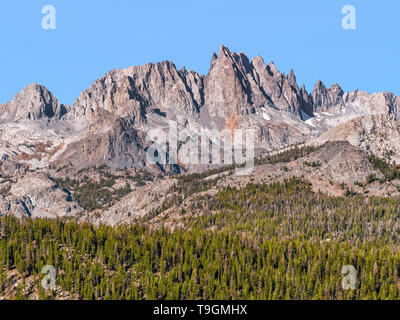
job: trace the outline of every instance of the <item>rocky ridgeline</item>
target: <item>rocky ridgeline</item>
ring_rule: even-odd
[[[0,106],[0,183],[2,212],[14,212],[19,215],[54,216],[82,215],[85,211],[69,192],[54,182],[54,178],[74,176],[79,172],[94,167],[106,166],[112,171],[127,168],[135,173],[143,170],[154,174],[187,173],[208,170],[209,166],[184,165],[179,162],[175,165],[154,165],[147,160],[146,153],[153,141],[147,139],[149,131],[156,128],[167,129],[170,122],[176,122],[180,133],[184,129],[196,134],[206,134],[213,129],[221,130],[250,129],[255,131],[255,146],[257,156],[297,145],[321,145],[328,141],[344,140],[361,149],[383,157],[390,153],[391,160],[400,160],[400,131],[398,125],[400,110],[400,98],[391,93],[344,92],[337,83],[328,88],[321,81],[317,82],[312,92],[308,93],[304,85],[299,87],[293,70],[286,74],[279,71],[273,62],[266,64],[260,56],[250,59],[243,53],[230,52],[228,48],[221,46],[218,53],[212,55],[209,72],[206,76],[184,68],[178,70],[171,61],[113,70],[94,82],[90,87],[81,93],[72,106],[63,105],[43,86],[31,84],[15,95],[13,100]],[[186,139],[178,137],[179,148],[185,145]],[[34,181],[34,187],[29,187],[29,181]],[[123,206],[116,210],[123,212]],[[142,215],[145,210],[138,208]]]

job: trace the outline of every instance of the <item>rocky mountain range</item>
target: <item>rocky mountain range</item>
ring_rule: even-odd
[[[324,166],[314,169],[321,171],[316,175],[325,182],[314,182],[325,191],[334,193],[340,183],[345,182],[356,188],[353,182],[362,180],[362,175],[380,174],[364,164],[370,153],[400,163],[400,98],[388,92],[370,94],[362,91],[344,92],[337,83],[328,88],[319,80],[311,92],[298,84],[293,70],[286,74],[279,71],[273,62],[266,64],[260,56],[250,59],[243,53],[235,53],[221,45],[218,54],[213,54],[207,76],[184,68],[178,70],[171,61],[113,70],[97,80],[77,98],[72,106],[64,105],[43,86],[31,84],[15,95],[13,100],[0,106],[0,166],[1,214],[11,213],[19,215],[56,217],[70,216],[114,224],[158,211],[155,204],[161,205],[171,196],[170,189],[175,182],[175,174],[203,173],[211,169],[219,169],[221,165],[176,162],[153,164],[147,156],[148,149],[156,142],[149,133],[156,129],[167,134],[171,122],[176,123],[178,153],[185,148],[189,140],[201,135],[214,139],[213,132],[227,130],[234,136],[236,129],[252,129],[255,133],[254,151],[258,159],[294,146],[338,148],[328,144],[333,141],[347,141],[348,145],[342,148],[354,150],[334,156],[335,161],[348,161],[348,154],[357,153],[357,170],[348,165],[342,175],[328,178],[328,173],[320,173]],[[104,191],[97,197],[109,200],[104,203],[88,203],[86,192]],[[298,165],[289,170],[300,176],[310,175],[308,168],[296,160]],[[392,183],[383,191],[369,190],[381,194],[397,192]],[[270,173],[257,169],[258,178],[266,178]],[[228,143],[217,139],[217,148]],[[329,180],[333,187],[321,186]],[[276,166],[263,169],[277,170]],[[197,156],[197,150],[190,151]]]

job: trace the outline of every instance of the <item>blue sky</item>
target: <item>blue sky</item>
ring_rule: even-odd
[[[171,59],[179,68],[183,66],[207,74],[212,52],[216,52],[222,43],[234,51],[246,52],[250,58],[260,54],[266,62],[273,61],[281,71],[288,73],[292,67],[300,84],[304,83],[309,92],[319,78],[328,86],[337,82],[347,91],[358,89],[370,92],[381,91],[391,91],[400,96],[399,76],[400,72],[400,1],[390,0],[373,1],[367,0],[273,0],[249,0],[245,1],[205,0],[198,1],[184,0],[153,1],[119,0],[108,1],[102,0],[1,0],[0,5],[0,104],[8,101],[28,83],[36,82],[49,88],[62,103],[72,104],[75,98],[95,80],[113,68],[120,68]],[[344,30],[341,26],[342,6],[352,4],[356,9],[357,25],[355,30]],[[43,5],[53,5],[56,9],[56,30],[44,30],[41,26]]]

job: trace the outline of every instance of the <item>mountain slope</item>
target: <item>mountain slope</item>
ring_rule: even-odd
[[[280,178],[291,174],[308,177],[319,190],[336,195],[346,192],[337,185],[344,181],[349,188],[357,189],[356,181],[361,183],[370,175],[383,179],[365,160],[371,152],[390,161],[400,162],[400,132],[399,126],[400,98],[391,93],[344,92],[337,83],[328,88],[321,80],[317,82],[310,94],[303,85],[299,87],[293,70],[286,74],[279,71],[273,62],[266,64],[260,56],[250,59],[243,53],[234,53],[222,45],[217,54],[212,54],[209,72],[205,76],[184,68],[178,70],[172,62],[168,61],[112,70],[83,91],[72,106],[63,105],[43,86],[32,84],[26,87],[9,102],[0,106],[0,187],[4,212],[10,212],[14,202],[20,204],[29,198],[41,203],[32,189],[22,193],[13,187],[27,175],[42,185],[56,191],[48,180],[76,178],[75,185],[65,184],[77,192],[82,183],[85,189],[84,199],[97,193],[96,186],[101,185],[103,201],[87,206],[77,198],[76,209],[70,211],[76,216],[86,215],[88,208],[96,208],[106,221],[113,221],[114,212],[127,212],[123,202],[116,204],[116,200],[124,196],[127,203],[153,202],[152,210],[163,202],[155,197],[138,198],[126,193],[144,176],[153,181],[154,187],[168,193],[168,175],[206,172],[211,169],[220,169],[230,161],[200,163],[200,159],[212,159],[210,144],[222,154],[224,147],[231,148],[238,129],[254,131],[254,146],[250,143],[240,142],[246,151],[254,151],[256,158],[269,157],[272,152],[279,153],[293,146],[305,145],[318,147],[332,141],[348,141],[356,149],[336,155],[326,150],[332,161],[315,170],[303,163],[323,164],[326,159],[319,158],[290,162],[290,166],[271,164],[263,169],[277,173]],[[68,207],[62,190],[54,195],[41,192],[43,210],[27,209],[32,215],[42,215],[54,206],[63,216]],[[396,183],[387,186],[366,188],[363,192],[374,194],[393,194],[397,192]],[[159,145],[155,157],[164,151],[169,151],[166,163],[154,163],[149,156],[157,141]],[[109,174],[118,176],[125,185],[119,188],[102,184]],[[256,168],[252,178],[266,178],[260,166]],[[151,187],[141,185],[134,190],[144,195]],[[142,216],[150,212],[141,206],[132,205]],[[204,155],[199,149],[200,137],[207,147]],[[92,172],[100,168],[107,170],[101,178]],[[163,136],[168,136],[172,131],[172,138],[165,143],[158,141]],[[362,154],[349,159],[346,154]],[[190,161],[185,161],[184,155],[191,155]],[[37,174],[43,178],[37,179],[29,174]],[[240,183],[240,178],[234,178],[233,183]],[[177,156],[172,153],[175,143]]]
[[[376,114],[391,115],[397,121],[399,110],[399,98],[389,93],[377,93],[372,95],[358,91],[346,93],[336,84],[328,88],[319,80],[310,95],[303,86],[299,88],[293,70],[287,75],[280,72],[272,62],[266,65],[260,56],[250,59],[243,53],[231,53],[228,48],[221,46],[217,55],[213,54],[208,75],[201,75],[183,68],[179,71],[171,61],[113,70],[97,80],[79,96],[72,107],[63,105],[44,87],[34,84],[30,85],[16,95],[12,101],[0,106],[1,126],[0,152],[9,158],[31,168],[45,168],[50,165],[60,169],[68,165],[71,170],[103,164],[116,168],[130,167],[152,169],[145,156],[146,148],[153,142],[146,139],[152,129],[160,129],[166,133],[171,120],[177,124],[179,148],[186,144],[185,130],[193,135],[205,134],[211,138],[211,129],[222,130],[255,129],[255,148],[257,154],[309,141],[326,131],[357,117]],[[178,169],[162,165],[157,170],[167,171],[193,170],[192,165]],[[44,144],[47,148],[36,147]]]

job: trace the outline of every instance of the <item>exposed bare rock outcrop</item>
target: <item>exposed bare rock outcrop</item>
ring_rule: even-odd
[[[53,94],[50,92],[43,86],[33,83],[23,89],[20,93],[16,94],[12,101],[2,105],[0,105],[0,123],[9,121],[22,120],[57,119],[60,119],[67,111],[67,106],[60,104]]]
[[[46,174],[38,173],[30,173],[30,174],[18,177],[16,182],[13,184],[8,192],[0,198],[0,215],[13,214],[17,216],[42,217],[56,218],[57,217],[75,217],[84,211],[75,201],[69,192],[60,188],[57,183]]]
[[[308,117],[312,115],[312,110],[309,98],[304,86],[301,91],[297,84],[293,70],[287,75],[280,73],[272,61],[267,67],[260,55],[250,61],[244,53],[232,53],[225,47],[221,45],[218,56],[214,53],[209,72],[205,79],[205,107],[210,115],[219,117],[228,118],[233,114],[240,115],[244,115],[255,112],[263,107],[270,108],[270,107],[290,112],[302,118]]]
[[[97,166],[105,164],[112,168],[135,167],[143,167],[146,159],[145,152],[138,132],[126,119],[118,118],[106,111],[102,110],[100,115],[93,118],[91,123],[87,130],[78,138],[74,141],[70,143],[52,164],[58,167],[66,166],[72,170],[77,170],[91,166]]]
[[[151,167],[146,161],[145,152],[151,141],[146,140],[148,132],[155,128],[161,128],[165,131],[170,121],[177,122],[179,132],[189,130],[195,135],[214,129],[222,130],[227,128],[234,133],[235,129],[254,129],[256,133],[256,148],[260,152],[283,148],[289,145],[306,142],[334,127],[359,116],[378,114],[390,114],[397,120],[399,112],[399,98],[389,93],[370,94],[359,91],[346,93],[336,84],[328,88],[319,80],[312,94],[308,93],[304,85],[299,89],[293,69],[286,75],[278,70],[273,62],[266,65],[260,56],[250,59],[243,53],[235,53],[221,45],[218,54],[213,54],[209,72],[204,76],[184,68],[178,71],[171,61],[113,70],[97,80],[78,97],[73,107],[64,106],[44,87],[33,84],[18,93],[12,101],[0,106],[1,127],[0,152],[8,156],[10,160],[23,163],[33,169],[46,167],[50,165],[58,167],[70,166],[77,169],[94,165],[106,164],[116,168],[126,167]],[[186,143],[182,137],[179,146]]]
[[[192,141],[204,135],[209,141],[218,140],[215,144],[219,148],[230,142],[215,139],[215,130],[219,134],[225,128],[234,139],[236,129],[254,130],[255,136],[254,147],[241,142],[246,148],[254,148],[256,156],[302,143],[318,145],[331,141],[347,141],[363,155],[350,161],[362,163],[364,152],[372,152],[378,155],[400,163],[400,98],[391,93],[369,93],[361,91],[345,92],[336,83],[327,88],[321,80],[317,82],[311,95],[304,86],[299,87],[293,70],[286,74],[279,71],[273,62],[266,64],[260,56],[250,59],[243,53],[232,52],[222,45],[217,54],[213,54],[208,72],[205,76],[183,67],[179,71],[172,62],[168,61],[112,70],[96,81],[79,96],[72,107],[61,104],[45,87],[33,83],[14,96],[13,100],[0,106],[0,144],[1,214],[12,212],[18,215],[47,216],[79,215],[83,210],[53,181],[51,177],[68,177],[88,168],[105,166],[111,171],[131,170],[135,172],[142,170],[157,174],[205,171],[215,164],[184,163],[179,158],[176,164],[153,164],[149,162],[146,153],[157,138],[148,134],[157,128],[157,135],[169,135],[170,123],[176,123],[177,136],[163,146],[168,149],[175,141],[180,153]],[[320,168],[317,181],[336,180],[329,172],[340,174],[348,180],[360,178],[372,170],[368,168],[354,173],[349,173],[350,164],[342,169],[326,158],[329,164]],[[123,202],[106,209],[108,217],[103,221],[112,221],[114,213],[119,212],[126,219]],[[125,197],[126,202],[139,204],[144,199],[158,203],[155,198],[131,194]],[[293,162],[290,169],[301,174],[315,174],[299,162]],[[167,192],[162,185],[155,184],[137,191],[142,194],[152,189]],[[199,147],[189,151],[196,156],[200,155]],[[279,168],[265,167],[286,176]],[[346,147],[343,157],[353,152]],[[136,211],[143,213],[142,207],[134,206]]]
[[[382,115],[372,115],[356,118],[339,125],[324,133],[316,139],[310,142],[311,144],[318,145],[330,141],[347,141],[351,144],[373,153],[383,158],[387,158],[390,153],[390,160],[395,160],[398,164],[400,161],[400,123],[398,122],[391,116],[380,114]]]
[[[182,112],[193,113],[197,111],[202,103],[203,77],[192,71],[188,72],[185,69],[177,70],[175,65],[169,61],[165,61],[155,64],[151,63],[141,66],[135,66],[124,70],[118,69],[111,71],[101,78],[95,81],[91,87],[84,91],[76,101],[74,105],[74,116],[78,116],[91,117],[93,113],[97,113],[99,109],[103,109],[115,115],[122,117],[128,117],[137,122],[142,122],[146,120],[146,115],[156,109],[162,112],[168,109],[172,109],[177,112]]]
[[[314,109],[316,112],[318,109],[325,110],[329,109],[332,106],[339,105],[343,105],[343,98],[344,92],[338,84],[333,84],[330,88],[326,88],[322,81],[318,80],[315,86],[312,94],[312,98]]]

